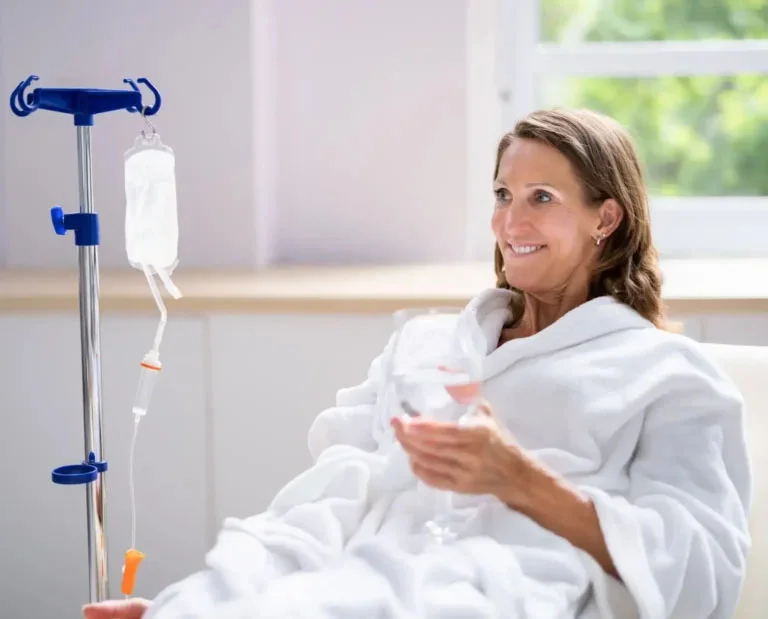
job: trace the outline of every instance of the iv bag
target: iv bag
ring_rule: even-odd
[[[134,268],[158,274],[167,287],[170,281],[166,281],[178,263],[178,229],[175,172],[175,157],[172,149],[163,144],[158,134],[147,135],[142,132],[136,139],[132,148],[125,153],[125,187],[126,199],[125,238],[128,261]]]

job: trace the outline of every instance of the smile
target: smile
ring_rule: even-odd
[[[545,247],[545,245],[518,245],[508,244],[507,246],[511,253],[515,256],[525,256],[530,255],[539,251]]]

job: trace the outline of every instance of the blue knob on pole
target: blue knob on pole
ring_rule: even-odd
[[[66,234],[67,229],[64,223],[64,215],[63,210],[60,206],[56,206],[51,209],[51,217],[53,226],[56,234],[62,236]]]
[[[51,218],[54,230],[59,235],[65,235],[68,230],[74,230],[75,234],[75,244],[78,246],[86,246],[99,245],[99,226],[98,215],[94,213],[86,213],[64,214],[63,210],[60,206],[56,206],[51,209]]]

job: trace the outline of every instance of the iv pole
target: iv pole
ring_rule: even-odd
[[[74,231],[75,243],[78,248],[80,329],[85,460],[81,463],[59,467],[52,471],[52,481],[58,484],[86,486],[86,507],[90,603],[109,600],[108,568],[105,523],[105,473],[108,467],[104,454],[101,367],[98,246],[99,242],[99,224],[93,201],[92,163],[90,133],[96,114],[125,109],[131,112],[140,112],[145,116],[155,115],[161,106],[160,94],[147,79],[141,78],[136,81],[146,85],[156,98],[152,107],[144,107],[137,83],[130,79],[123,79],[132,90],[72,89],[36,88],[31,94],[23,92],[39,77],[31,75],[14,89],[10,98],[10,108],[16,116],[26,117],[38,109],[73,115],[77,133],[79,213],[65,214],[58,205],[50,211],[55,234],[65,235],[68,229]]]

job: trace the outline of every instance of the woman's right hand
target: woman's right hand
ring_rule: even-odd
[[[143,599],[135,598],[124,600],[112,600],[93,604],[89,604],[83,607],[83,614],[85,619],[140,619],[150,606],[150,601]]]

